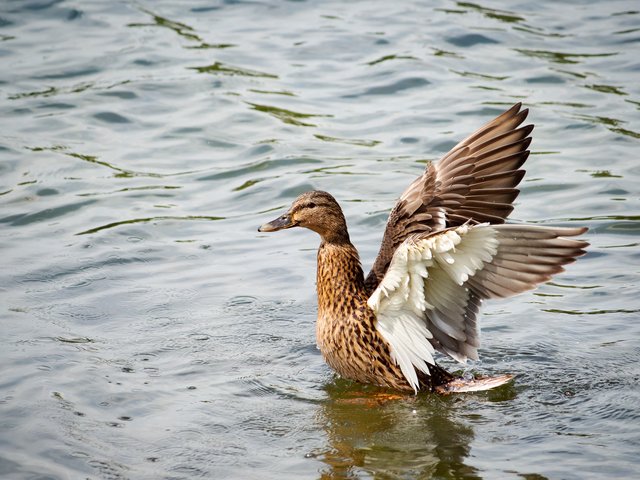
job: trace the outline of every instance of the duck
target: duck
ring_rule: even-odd
[[[533,125],[522,126],[529,112],[517,103],[460,142],[438,161],[427,165],[424,171],[401,195],[389,215],[378,254],[366,278],[357,251],[351,242],[344,214],[337,200],[326,191],[310,191],[300,194],[283,214],[259,227],[258,232],[272,232],[298,227],[316,232],[320,237],[316,273],[317,307],[316,335],[317,345],[326,363],[342,377],[358,382],[405,392],[431,391],[444,394],[487,390],[512,382],[513,375],[467,377],[453,374],[435,362],[436,352],[463,364],[477,359],[480,345],[479,312],[484,300],[509,297],[532,289],[564,270],[565,266],[585,254],[589,243],[576,237],[587,232],[587,227],[561,227],[505,223],[519,192],[517,188],[525,173],[522,167],[529,155]]]

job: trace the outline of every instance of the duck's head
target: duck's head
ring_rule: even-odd
[[[333,196],[323,191],[311,191],[299,195],[294,201],[288,211],[279,217],[259,227],[258,232],[269,232],[296,227],[304,227],[316,232],[326,241],[349,241],[345,219],[342,210]]]

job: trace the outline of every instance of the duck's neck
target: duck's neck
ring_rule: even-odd
[[[346,313],[345,309],[354,308],[353,302],[357,299],[362,300],[365,291],[364,284],[364,277],[357,250],[349,241],[347,236],[347,242],[330,242],[323,239],[318,251],[317,264],[317,287],[319,318],[328,314],[340,316]]]

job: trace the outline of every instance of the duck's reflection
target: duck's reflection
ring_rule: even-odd
[[[322,403],[319,412],[319,421],[326,431],[329,447],[317,457],[327,465],[320,470],[320,479],[351,478],[456,478],[475,479],[479,478],[474,467],[465,464],[474,434],[470,426],[454,419],[458,412],[456,405],[460,401],[453,397],[444,397],[436,395],[421,395],[417,397],[394,394],[387,391],[339,380],[326,386],[328,399]]]

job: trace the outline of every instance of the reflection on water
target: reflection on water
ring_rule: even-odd
[[[325,115],[302,113],[267,105],[263,105],[247,102],[254,110],[267,113],[287,124],[306,127],[314,127],[317,125],[301,120],[316,117],[330,117],[333,115]]]
[[[274,78],[279,78],[275,75],[244,68],[235,67],[223,64],[220,62],[216,62],[210,65],[195,67],[189,67],[192,69],[200,73],[220,74],[231,75],[237,75],[251,77]]]
[[[370,475],[376,478],[455,478],[476,479],[481,478],[475,468],[466,463],[474,433],[472,428],[454,416],[459,414],[455,405],[456,399],[431,396],[421,398],[410,396],[403,396],[379,389],[340,382],[326,386],[328,397],[320,407],[318,421],[327,432],[328,447],[325,451],[314,453],[327,467],[320,469],[320,479],[357,478]]]
[[[155,217],[131,219],[107,224],[96,227],[80,232],[76,233],[76,235],[84,235],[96,233],[106,229],[118,227],[124,225],[172,220],[177,221],[200,220],[216,221],[217,220],[224,220],[224,217],[206,216],[187,216],[183,217],[175,216],[155,216]]]
[[[640,231],[639,91],[637,53],[640,13],[633,2],[465,2],[452,0],[388,2],[167,1],[30,1],[0,3],[0,243],[3,261],[0,276],[0,476],[8,478],[243,478],[290,479],[311,478],[635,478],[640,464],[638,368]],[[516,374],[514,386],[480,395],[400,397],[333,378],[314,346],[316,237],[304,231],[266,239],[254,229],[305,189],[325,189],[340,199],[366,269],[376,253],[389,210],[408,183],[468,133],[518,100],[526,103],[536,130],[513,220],[566,226],[589,225],[590,252],[561,276],[531,294],[486,306],[480,362],[464,367],[449,362],[446,367],[485,374]]]
[[[600,124],[604,125],[612,131],[617,133],[635,138],[640,138],[640,132],[636,132],[619,126],[628,122],[612,118],[598,116],[580,115],[575,115],[579,118],[593,123]],[[612,86],[607,88],[613,88]],[[605,87],[603,86],[597,86],[600,87]],[[596,86],[591,86],[591,88]]]
[[[541,50],[515,49],[518,52],[526,56],[535,57],[549,60],[550,62],[564,64],[576,64],[581,63],[580,59],[586,58],[603,57],[607,57],[617,55],[615,52],[606,53],[588,54],[585,53],[581,54],[562,52],[557,52]]]
[[[180,22],[174,21],[156,14],[146,9],[142,9],[140,10],[153,18],[154,23],[129,23],[127,27],[152,27],[156,26],[170,29],[185,39],[191,41],[198,42],[198,45],[186,47],[189,48],[205,49],[212,48],[219,49],[237,46],[229,43],[211,44],[203,41],[195,32],[194,28]]]

